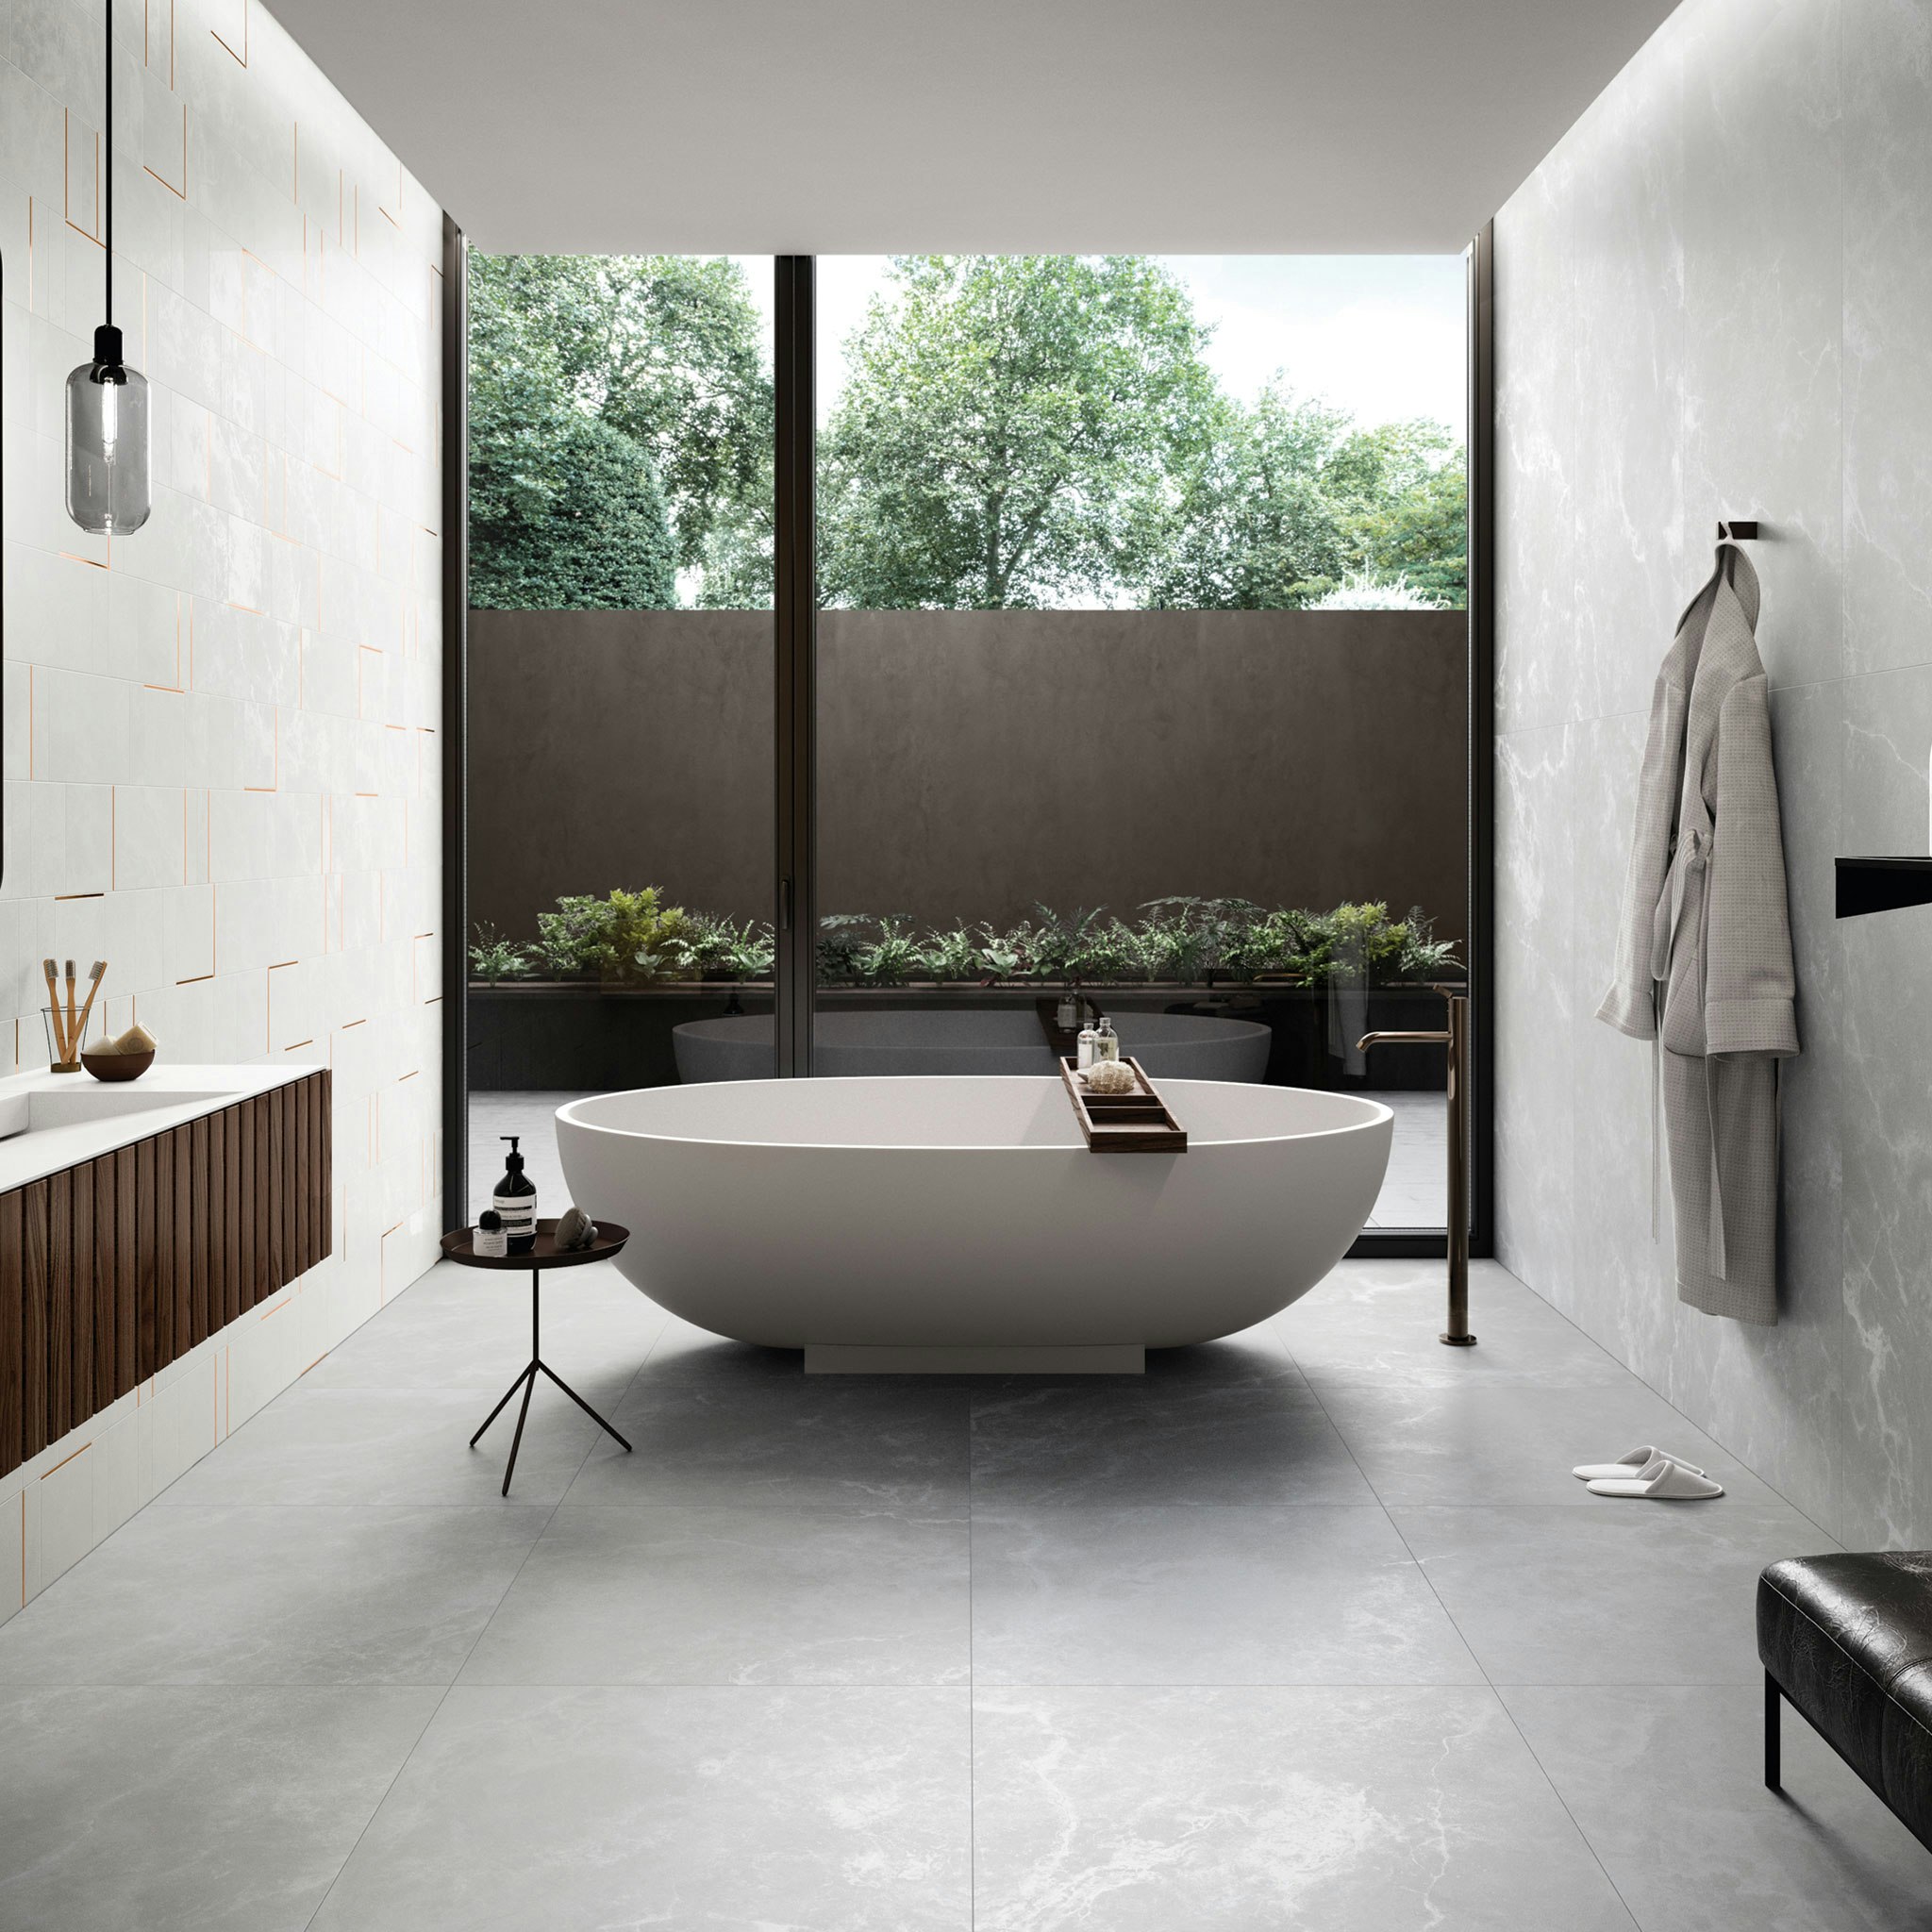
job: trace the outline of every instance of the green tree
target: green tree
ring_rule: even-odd
[[[1346,413],[1271,386],[1251,408],[1221,398],[1202,456],[1180,488],[1172,540],[1147,591],[1148,604],[1164,608],[1305,608],[1346,581],[1406,579],[1434,601],[1462,604],[1466,582],[1462,513],[1464,486],[1461,455],[1441,425],[1419,421],[1359,429]]]
[[[1149,606],[1173,608],[1269,608],[1300,607],[1341,576],[1350,553],[1344,513],[1330,489],[1329,467],[1350,425],[1346,413],[1269,388],[1252,408],[1218,396],[1201,453],[1180,487],[1168,544],[1146,588]]]
[[[772,399],[758,314],[740,267],[726,259],[669,257],[603,258],[471,256],[472,583],[476,602],[558,600],[555,608],[613,603],[639,608],[676,604],[676,570],[696,572],[702,602],[724,532],[735,593],[750,602],[769,602]]]
[[[845,346],[850,374],[823,441],[819,512],[821,592],[827,603],[874,608],[1030,607],[1073,598],[1117,599],[1149,575],[1167,535],[1174,476],[1192,468],[1214,404],[1214,382],[1201,356],[1204,335],[1183,287],[1157,263],[1132,257],[898,257],[892,265],[896,300],[878,300]]]
[[[1453,458],[1423,475],[1391,500],[1357,512],[1350,521],[1350,536],[1364,567],[1384,580],[1403,575],[1411,586],[1451,608],[1467,607],[1466,473],[1459,450]]]
[[[648,462],[635,443],[601,421],[564,408],[543,437],[545,479],[537,514],[497,519],[479,513],[473,484],[470,562],[472,605],[488,608],[665,608],[677,603],[675,570],[664,504]]]

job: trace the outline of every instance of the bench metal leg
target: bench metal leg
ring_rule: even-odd
[[[1764,1782],[1767,1790],[1781,1790],[1780,1727],[1782,1699],[1779,1687],[1768,1671],[1764,1677]]]

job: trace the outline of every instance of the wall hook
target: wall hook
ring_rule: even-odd
[[[1717,527],[1717,539],[1718,542],[1744,541],[1757,541],[1759,537],[1759,523],[1756,520],[1719,520]]]

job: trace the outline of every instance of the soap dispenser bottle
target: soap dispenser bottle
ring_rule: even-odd
[[[1097,1035],[1093,1025],[1091,1022],[1080,1029],[1076,1041],[1076,1070],[1083,1071],[1094,1064]]]
[[[1120,1058],[1120,1041],[1111,1020],[1103,1014],[1097,1021],[1094,1031],[1094,1059],[1096,1063],[1100,1061],[1117,1061]]]
[[[508,1255],[531,1253],[536,1242],[537,1197],[535,1187],[525,1174],[524,1158],[518,1149],[519,1136],[502,1136],[510,1145],[505,1175],[498,1182],[491,1204],[502,1222]]]

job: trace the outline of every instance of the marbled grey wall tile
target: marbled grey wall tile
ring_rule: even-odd
[[[1832,1534],[1865,1542],[1932,1538],[1932,1443],[1916,1425],[1915,1396],[1932,1378],[1923,1257],[1932,1251],[1931,911],[1837,922],[1831,859],[1843,851],[1926,851],[1932,663],[1932,393],[1923,348],[1932,278],[1932,0],[1687,0],[1498,217],[1498,486],[1497,1157],[1499,1253],[1531,1284]],[[1706,575],[1716,517],[1759,518],[1760,645],[1771,679],[1804,1055],[1784,1069],[1780,1324],[1762,1332],[1700,1316],[1675,1300],[1668,1184],[1651,1241],[1648,1057],[1590,1018],[1609,966],[1642,708],[1676,614]],[[1552,541],[1547,513],[1558,502],[1576,519],[1574,553]],[[1569,719],[1560,748],[1510,724]],[[1578,616],[1567,634],[1545,615],[1567,584]],[[1553,1048],[1550,1019],[1568,1008],[1570,1034]]]
[[[1640,51],[1621,85],[1603,94],[1567,138],[1574,243],[1576,361],[1574,503],[1574,717],[1646,710],[1656,666],[1655,638],[1669,635],[1682,604],[1683,397],[1686,350],[1682,227],[1684,194],[1681,54],[1674,37],[1660,35]]]
[[[1922,1540],[1932,1519],[1932,1439],[1923,1426],[1925,1390],[1932,1378],[1932,1306],[1925,1290],[1932,1241],[1932,1012],[1924,992],[1932,948],[1932,908],[1912,908],[1847,922],[1843,926],[1842,1222],[1845,1310],[1843,1377],[1850,1429],[1846,1446],[1863,1479],[1852,1502],[1848,1534],[1890,1541]],[[1923,851],[1926,747],[1932,743],[1932,665],[1857,677],[1846,686],[1843,782],[1844,839],[1855,851]]]
[[[1496,1085],[1504,1099],[1496,1123],[1498,1257],[1534,1285],[1547,1282],[1568,1259],[1567,1238],[1550,1208],[1568,1194],[1574,1115],[1571,1024],[1574,1002],[1571,950],[1573,909],[1570,730],[1560,725],[1501,735],[1495,749],[1495,962],[1497,1008],[1506,1018],[1496,1040]]]
[[[1932,358],[1926,355],[1927,318],[1932,315],[1932,249],[1927,246],[1928,210],[1932,210],[1932,5],[1926,0],[1860,0],[1844,24],[1842,85],[1845,122],[1844,304],[1845,607],[1847,664],[1857,671],[1932,660]]]
[[[1512,220],[1497,225],[1495,249],[1496,496],[1498,525],[1515,534],[1497,553],[1496,705],[1498,729],[1505,732],[1560,723],[1572,714],[1574,701],[1574,622],[1571,567],[1574,540],[1575,358],[1573,244],[1565,211],[1569,177],[1555,156],[1510,204]]]
[[[1765,591],[1758,643],[1773,685],[1834,676],[1842,666],[1842,494],[1841,491],[1842,174],[1836,0],[1705,0],[1676,17],[1684,46],[1684,249],[1687,335],[1685,536],[1690,575],[1702,581],[1718,516],[1759,517],[1769,535],[1755,553]]]
[[[1574,1001],[1572,1047],[1574,1086],[1569,1254],[1551,1297],[1597,1340],[1658,1387],[1675,1305],[1670,1237],[1668,1170],[1653,1108],[1653,1047],[1598,1021],[1595,1008],[1613,977],[1650,697],[1644,693],[1643,708],[1580,724],[1572,732],[1576,748],[1572,800]]]

